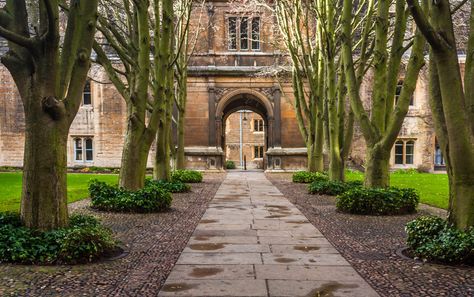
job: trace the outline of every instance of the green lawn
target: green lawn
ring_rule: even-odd
[[[0,211],[18,211],[20,207],[20,200],[22,183],[21,182],[22,173],[0,173]],[[88,196],[88,183],[90,179],[97,179],[108,183],[115,184],[118,182],[118,175],[92,174],[68,174],[68,203],[87,198]]]
[[[445,209],[448,209],[449,194],[448,185],[448,178],[446,174],[413,173],[403,173],[393,172],[390,177],[390,181],[392,186],[409,188],[413,188],[417,190],[420,196],[420,202],[423,203]],[[351,171],[346,173],[347,180],[363,180],[363,173]]]

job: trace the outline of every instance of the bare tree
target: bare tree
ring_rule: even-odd
[[[425,43],[418,29],[410,42],[406,43],[407,27],[408,22],[406,10],[406,3],[402,0],[396,0],[394,4],[390,0],[369,0],[364,7],[349,0],[344,0],[342,23],[342,52],[347,86],[352,108],[358,122],[367,145],[366,167],[365,174],[365,185],[371,187],[385,187],[389,185],[389,163],[391,150],[397,138],[405,117],[408,111],[409,103],[415,89],[420,70],[424,64],[423,52]],[[371,97],[370,115],[364,108],[358,88],[360,82],[354,61],[357,56],[351,36],[354,31],[354,24],[353,11],[365,11],[367,24],[361,35],[359,43],[367,46],[367,28],[374,26],[375,37],[373,57],[373,65],[374,77],[372,83],[373,93]],[[407,65],[401,93],[397,102],[394,102],[403,59],[409,50],[411,50],[410,57]],[[390,20],[391,5],[394,5],[393,21]],[[375,21],[371,22],[374,16]]]
[[[195,49],[199,34],[202,31],[201,22],[205,0],[200,3],[192,0],[182,0],[177,3],[176,7],[177,22],[175,32],[175,44],[176,42],[175,53],[175,103],[177,110],[177,126],[178,132],[177,139],[176,162],[176,168],[181,169],[185,169],[185,117],[187,98],[187,90],[188,66],[192,55]],[[199,15],[197,22],[192,29],[190,25],[191,15],[193,12]]]
[[[159,100],[151,94],[150,82],[152,63],[150,57],[152,47],[153,17],[149,12],[150,6],[150,0],[101,0],[100,7],[100,15],[98,24],[99,38],[94,44],[94,50],[97,55],[96,62],[102,66],[112,83],[125,100],[127,108],[127,127],[122,155],[119,185],[124,188],[131,190],[141,189],[144,185],[148,155],[152,144],[155,138],[160,115],[157,108]]]

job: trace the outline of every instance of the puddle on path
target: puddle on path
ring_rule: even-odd
[[[314,246],[294,246],[294,250],[302,251],[304,252],[315,251],[320,250],[320,247]]]
[[[291,263],[296,261],[296,259],[288,258],[276,258],[275,261],[279,263]]]
[[[277,214],[273,215],[266,216],[264,217],[268,219],[275,218],[281,218],[289,216],[286,214]]]
[[[223,269],[219,268],[212,267],[210,268],[194,268],[192,272],[189,275],[189,276],[201,278],[211,276],[213,276],[221,272],[223,272]]]
[[[209,243],[205,244],[192,244],[188,247],[193,250],[204,251],[212,251],[222,249],[225,247],[225,244],[221,243]]]
[[[170,283],[172,284],[167,284],[163,286],[162,291],[165,292],[180,292],[192,289],[198,286],[194,284],[178,283]]]
[[[307,297],[335,297],[335,292],[341,289],[352,289],[360,287],[357,285],[346,285],[336,282],[331,282],[321,285],[320,287],[315,289],[308,294]]]
[[[199,222],[202,224],[209,224],[218,222],[218,220],[210,219],[204,219]]]

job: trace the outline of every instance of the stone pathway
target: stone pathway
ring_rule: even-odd
[[[358,296],[369,297],[378,295],[356,272],[338,252],[295,206],[288,201],[266,178],[263,173],[253,172],[234,172],[228,174],[173,269],[159,295],[165,296],[293,296],[321,297],[326,296]]]

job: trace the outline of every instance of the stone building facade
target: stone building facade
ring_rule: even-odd
[[[306,168],[306,148],[299,131],[292,103],[293,99],[291,83],[277,82],[274,78],[260,74],[267,68],[285,64],[287,57],[278,45],[279,35],[275,25],[276,18],[265,11],[240,12],[223,0],[214,0],[207,3],[203,14],[198,8],[193,14],[191,28],[200,28],[198,39],[189,67],[188,98],[185,133],[186,159],[188,167],[201,170],[222,170],[227,159],[241,163],[235,151],[235,128],[239,110],[252,111],[246,134],[252,147],[243,153],[252,160],[254,167],[272,171],[289,170],[300,170]],[[70,131],[68,166],[73,167],[99,166],[104,167],[119,167],[125,129],[125,102],[110,84],[97,83],[94,74],[94,80],[89,81],[84,93],[83,103]],[[393,168],[422,168],[428,171],[444,170],[442,158],[436,146],[436,139],[428,103],[427,76],[423,73],[418,82],[412,105],[406,118],[398,141],[393,150],[391,163]],[[4,67],[0,65],[0,166],[22,167],[24,139],[24,122],[22,104],[11,77]],[[360,166],[364,163],[365,144],[357,127],[350,160],[352,164]],[[257,117],[263,121],[263,130],[254,135],[252,123]],[[361,91],[366,99],[371,91],[365,83]],[[255,146],[263,147],[263,153],[258,152],[256,159]],[[153,153],[150,153],[149,163],[151,167]],[[204,25],[198,26],[198,19]]]
[[[265,123],[261,116],[253,112],[245,110],[241,110],[230,115],[226,120],[225,141],[225,154],[226,160],[234,162],[238,168],[259,169],[263,169],[266,149],[265,144]]]

